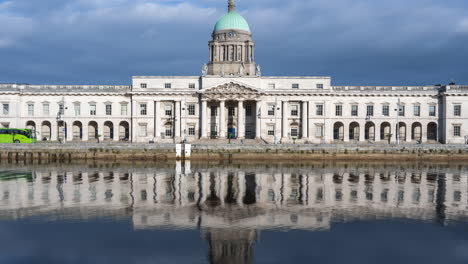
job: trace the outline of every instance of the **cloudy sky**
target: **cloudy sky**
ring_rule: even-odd
[[[283,75],[332,76],[334,85],[414,85],[448,83],[452,78],[458,83],[468,84],[468,0],[237,0],[238,10],[248,20],[257,45],[256,61],[261,64],[264,75]],[[227,0],[0,0],[0,82],[16,82],[42,84],[129,84],[133,75],[199,75],[202,64],[208,61],[208,41],[214,25],[218,18],[226,12]]]

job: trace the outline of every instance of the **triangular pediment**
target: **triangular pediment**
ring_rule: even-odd
[[[200,92],[205,98],[210,99],[252,99],[256,98],[261,95],[259,90],[251,86],[233,81],[229,81],[224,83],[212,86],[202,90]]]
[[[255,93],[253,94],[259,93],[259,90],[253,87],[240,83],[232,81],[228,82],[226,82],[222,84],[214,85],[216,86],[209,87],[201,91],[202,93],[207,94],[219,93],[226,94],[250,94]]]

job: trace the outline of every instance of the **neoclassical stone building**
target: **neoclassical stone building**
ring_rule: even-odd
[[[142,142],[170,142],[206,140],[220,140],[229,138],[258,140],[259,142],[278,143],[297,142],[302,143],[367,142],[397,143],[436,142],[454,144],[466,144],[468,133],[468,86],[457,85],[427,86],[332,86],[331,77],[262,77],[260,66],[255,63],[255,46],[249,26],[245,19],[237,13],[235,3],[229,0],[229,11],[216,23],[209,45],[209,62],[204,65],[201,76],[133,76],[132,86],[101,86],[0,84],[0,127],[34,127],[41,140],[93,141],[98,140]]]

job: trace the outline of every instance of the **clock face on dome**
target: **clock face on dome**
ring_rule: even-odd
[[[232,38],[236,36],[236,33],[234,32],[229,32],[229,36]]]

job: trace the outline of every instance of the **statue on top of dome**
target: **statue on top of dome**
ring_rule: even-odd
[[[228,0],[228,11],[231,12],[236,10],[236,5],[234,1],[235,0]]]

